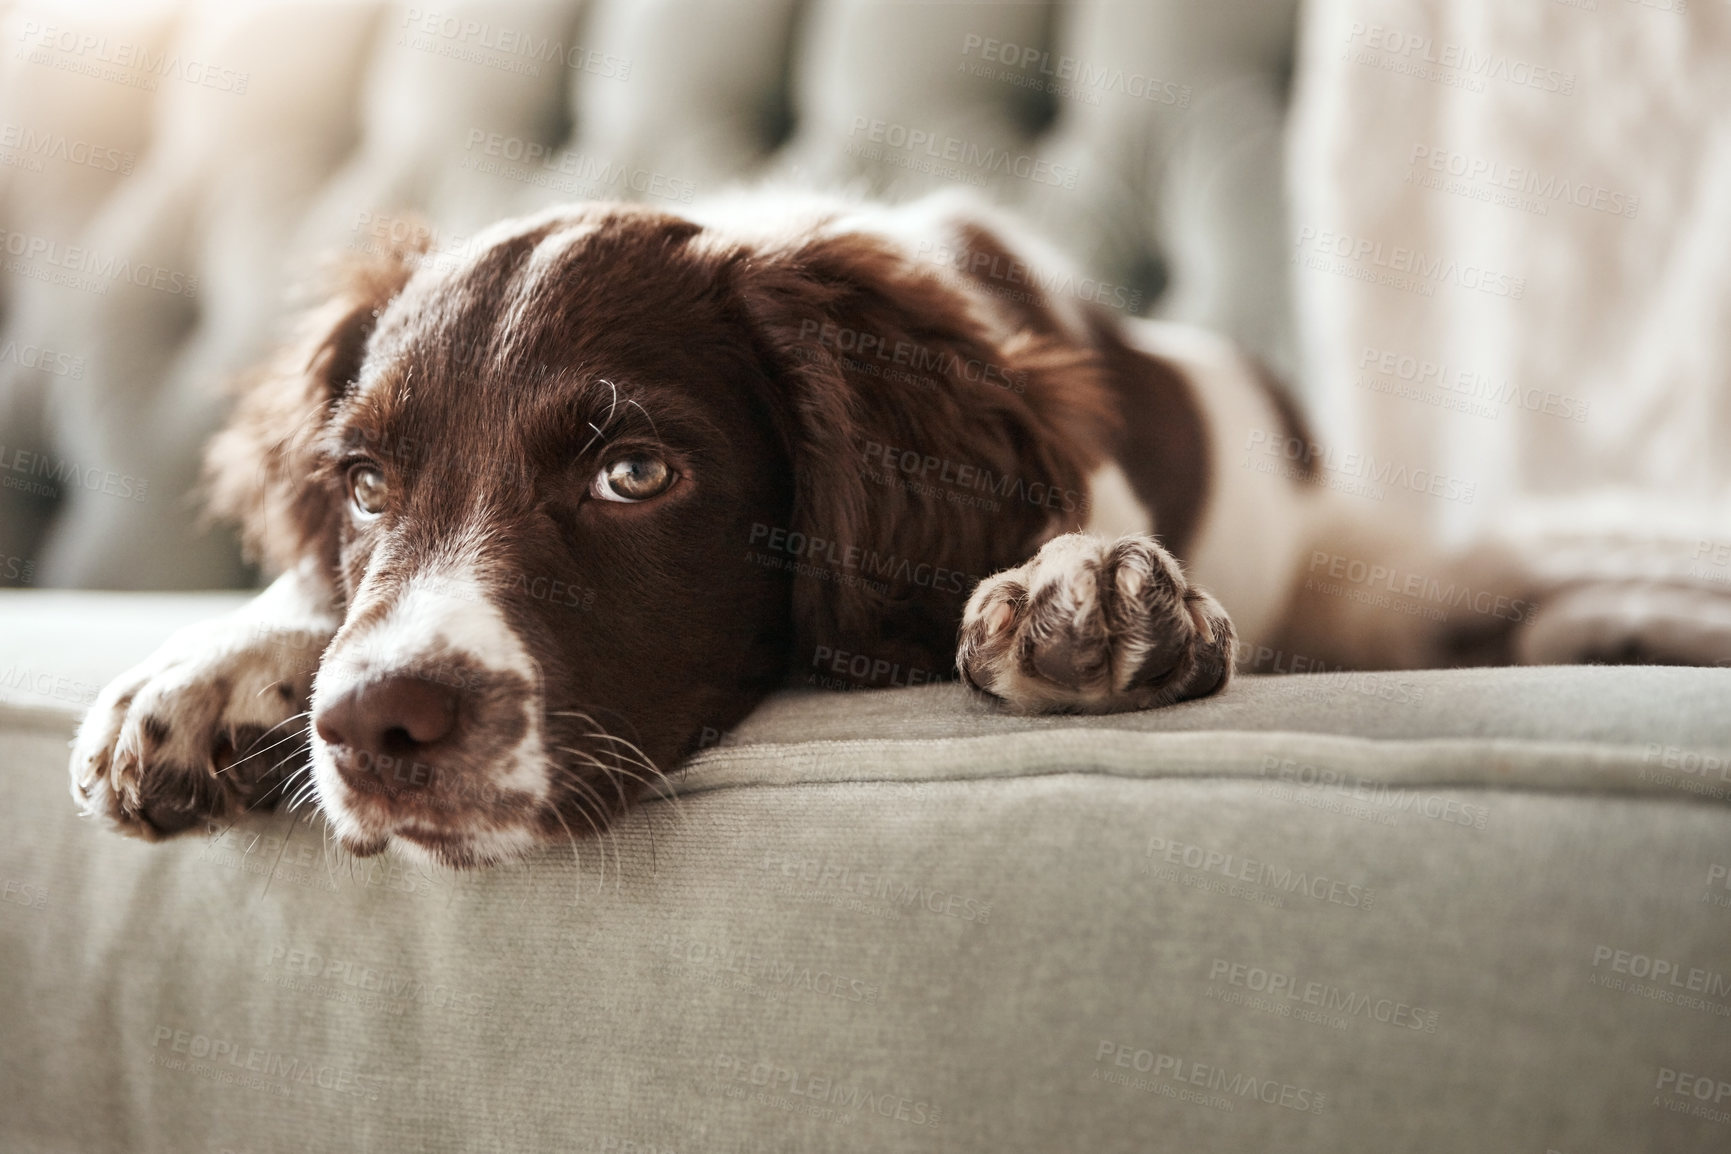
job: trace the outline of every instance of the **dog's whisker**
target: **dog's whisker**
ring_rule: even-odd
[[[297,813],[300,806],[310,799],[316,791],[316,783],[308,782],[302,786],[288,802],[286,807],[290,813]]]
[[[553,812],[556,819],[564,830],[571,844],[573,855],[575,879],[574,896],[574,904],[581,904],[581,875],[582,861],[577,837],[565,821],[563,816],[556,807]]]
[[[226,767],[216,770],[217,775],[227,773],[229,769],[263,753],[267,752],[283,742],[292,740],[301,735],[298,731],[290,734],[263,750],[257,749],[258,744],[284,725],[310,716],[310,711],[304,711],[280,722],[257,735],[249,744],[244,752]],[[234,733],[231,727],[227,734],[230,744],[233,744]]]
[[[651,865],[652,873],[658,874],[659,868],[657,839],[655,827],[655,811],[647,807],[642,807],[637,811],[643,814],[650,841],[652,861]],[[620,767],[616,767],[616,772],[622,773],[644,785],[646,791],[653,791],[653,787],[641,777]],[[676,802],[674,810],[676,816],[682,815]]]
[[[310,762],[307,768],[307,780],[299,786],[295,793],[289,800],[286,808],[291,812],[296,812],[304,802],[316,795],[317,789],[317,780],[311,773]],[[316,806],[313,812],[317,812]]]
[[[272,881],[284,855],[298,821],[291,819],[281,841],[277,854],[266,874],[265,883],[260,895],[261,898],[267,895]]]
[[[622,785],[618,780],[621,776],[637,782],[651,793],[657,792],[654,783],[619,764],[616,752],[614,765],[608,765],[592,754],[582,750],[560,747],[562,751],[593,767],[604,776],[612,780],[621,800],[622,809],[626,807]],[[643,810],[651,848],[651,870],[658,873],[659,867],[658,841],[653,811]],[[676,796],[669,794],[658,794],[674,802],[674,812],[677,818],[683,819],[683,810],[679,807]],[[609,829],[617,848],[617,834],[610,824]],[[664,782],[666,776],[654,771]],[[671,782],[666,787],[671,790]]]
[[[661,772],[641,749],[635,743],[607,732],[598,730],[584,735],[592,739],[608,741],[624,747],[625,751],[633,755],[631,759],[633,763],[657,773]]]
[[[323,830],[323,855],[327,868],[327,877],[331,882],[333,888],[338,887],[334,870],[336,863],[333,852],[339,848],[335,840],[334,830],[327,821]],[[350,858],[352,878],[352,857]]]
[[[569,717],[585,722],[590,728],[581,737],[609,742],[616,747],[608,751],[614,762],[611,766],[600,762],[591,755],[581,754],[574,750],[566,751],[584,757],[608,775],[621,774],[639,782],[650,795],[670,801],[677,820],[683,821],[686,815],[674,783],[667,773],[660,769],[639,745],[623,737],[607,732],[591,714],[576,710],[554,712],[554,716]],[[653,780],[648,779],[625,768],[628,763],[645,771]]]
[[[583,802],[592,801],[596,808],[596,817],[605,813],[605,806],[596,792],[578,777],[569,783],[583,792],[576,797],[579,802],[578,811],[594,832],[599,846],[601,846],[600,868],[598,878],[598,894],[605,883],[605,839],[602,826],[597,823],[596,818],[591,816]],[[616,838],[614,843],[616,872],[622,871],[622,863],[618,857],[618,848]]]
[[[588,758],[592,763],[602,768],[604,777],[614,787],[619,803],[619,813],[623,813],[629,804],[625,794],[624,786],[619,775],[614,772],[612,767],[603,765],[597,758]]]
[[[285,725],[290,724],[298,720],[309,718],[312,712],[310,708],[293,714],[272,726],[259,735],[258,740],[261,740]]]
[[[268,736],[268,731],[258,738],[248,747],[248,751],[236,759],[227,767],[219,772],[225,772],[255,757],[259,757],[282,745],[294,740],[305,737],[304,733],[296,732],[279,739],[263,749],[256,749],[257,742]]]
[[[289,789],[300,776],[311,772],[311,764],[309,760],[292,770],[279,781],[263,792],[246,806],[247,811],[253,810],[269,799],[273,793],[286,796]],[[299,752],[304,754],[310,749],[310,745]]]

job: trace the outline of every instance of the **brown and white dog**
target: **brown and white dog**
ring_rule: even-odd
[[[1018,711],[1114,711],[1160,706],[1216,692],[1232,674],[1239,636],[1363,668],[1507,658],[1507,615],[1483,617],[1493,635],[1463,638],[1424,619],[1296,593],[1304,563],[1324,540],[1335,554],[1394,557],[1396,538],[1360,525],[1278,452],[1280,469],[1245,461],[1247,446],[1306,444],[1278,393],[1227,343],[1202,331],[1119,318],[1070,296],[1036,292],[1061,259],[971,205],[946,196],[898,208],[747,195],[683,217],[626,205],[580,205],[494,226],[457,260],[419,262],[413,254],[353,270],[298,343],[253,382],[207,459],[214,504],[280,578],[240,612],[185,632],[103,691],[73,743],[73,794],[85,811],[144,837],[313,797],[342,845],[361,855],[394,845],[455,865],[497,862],[541,840],[601,829],[659,775],[814,659],[862,684],[915,681],[947,670]]]

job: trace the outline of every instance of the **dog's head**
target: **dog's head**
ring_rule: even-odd
[[[713,226],[639,208],[592,204],[502,225],[478,237],[467,256],[441,263],[397,257],[350,270],[332,301],[308,319],[306,337],[250,386],[230,427],[213,443],[208,464],[217,510],[240,521],[253,551],[276,568],[315,561],[346,613],[317,673],[312,702],[312,757],[317,796],[342,843],[363,854],[396,840],[454,865],[499,860],[540,839],[595,832],[709,735],[730,726],[794,668],[881,684],[949,670],[959,609],[977,578],[1020,559],[1071,516],[1044,500],[959,501],[956,487],[922,482],[898,466],[908,455],[1058,493],[1080,490],[1097,413],[1088,358],[1051,338],[991,332],[960,290],[866,232],[811,226],[775,239],[740,240]]]

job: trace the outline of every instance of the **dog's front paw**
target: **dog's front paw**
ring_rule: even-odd
[[[275,801],[270,795],[306,751],[305,713],[314,669],[328,633],[268,628],[254,621],[229,619],[202,624],[178,634],[149,659],[117,678],[101,692],[75,736],[70,767],[73,796],[85,814],[108,822],[123,832],[153,840],[186,830],[203,820],[231,816],[247,806]]]
[[[1149,536],[1127,536],[1112,542],[1078,532],[1054,538],[1026,565],[987,578],[974,591],[963,615],[957,667],[968,684],[1027,712],[1077,711],[1108,712],[1149,708],[1207,695],[1225,686],[1234,664],[1235,640],[1230,620],[1215,599],[1188,583],[1177,561]]]

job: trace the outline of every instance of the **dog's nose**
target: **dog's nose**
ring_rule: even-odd
[[[363,767],[375,767],[420,754],[449,736],[456,725],[458,694],[454,689],[429,680],[403,675],[394,675],[364,683],[320,708],[313,721],[318,736],[332,747],[345,747],[354,753]],[[352,759],[339,758],[339,766]]]

